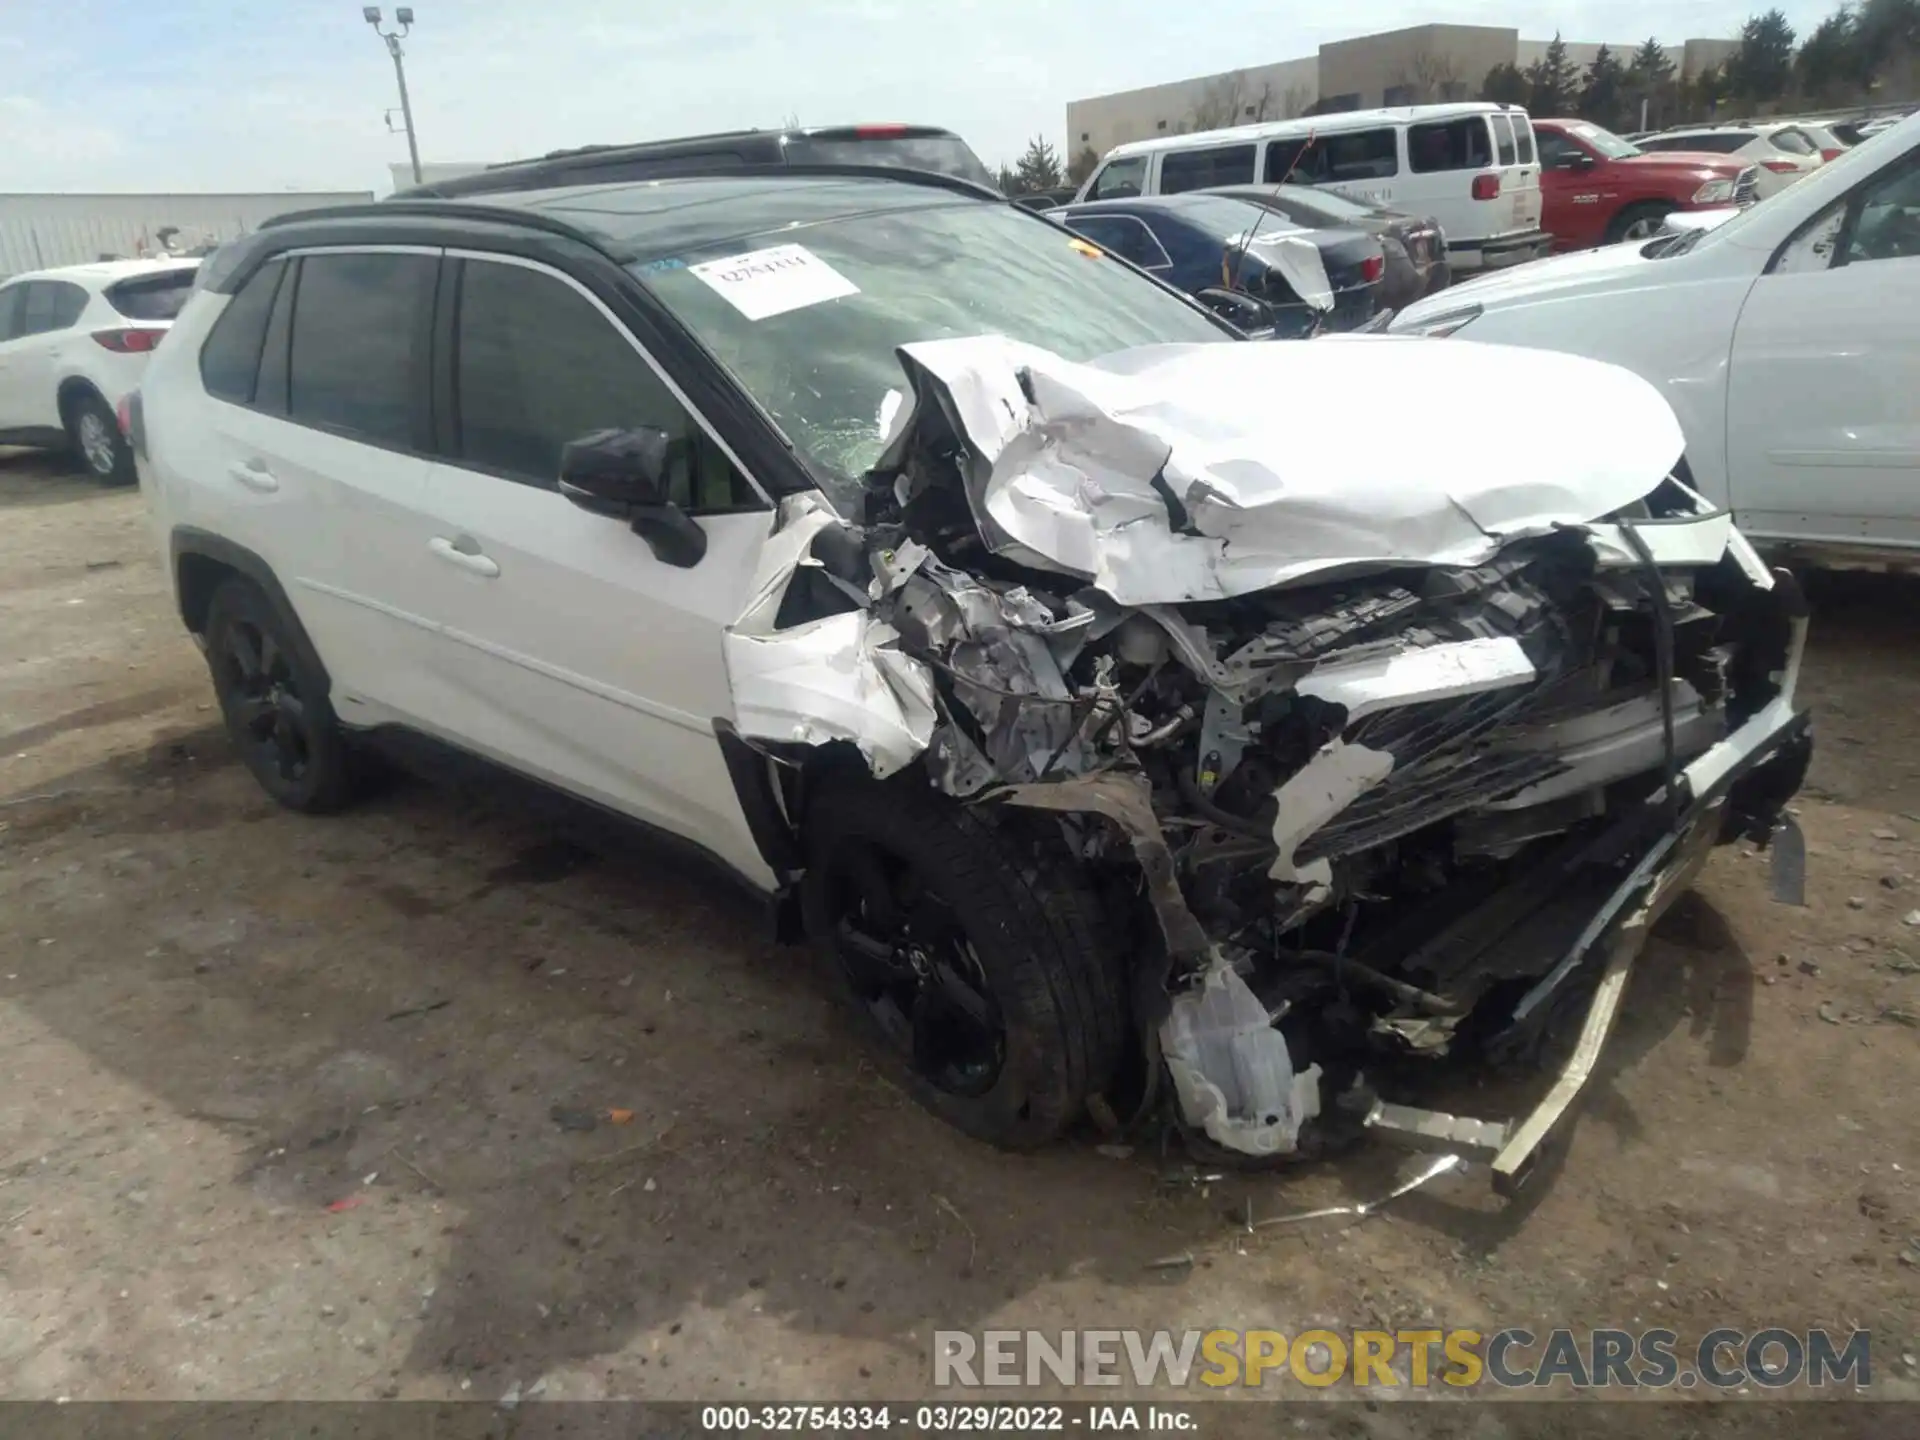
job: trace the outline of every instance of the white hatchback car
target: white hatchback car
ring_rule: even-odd
[[[1516,1185],[1580,1084],[1572,1075],[1525,1125],[1471,1123],[1372,1098],[1362,1064],[1530,1054],[1569,1016],[1603,1035],[1644,929],[1721,839],[1771,836],[1807,762],[1808,719],[1793,697],[1805,609],[1718,512],[1671,478],[1683,441],[1666,403],[1637,376],[1573,357],[1364,337],[1256,343],[1100,247],[961,178],[845,165],[411,201],[288,217],[217,253],[129,411],[129,430],[184,622],[201,641],[234,747],[270,794],[303,811],[343,805],[364,747],[476,759],[703,852],[812,940],[902,1086],[971,1135],[1031,1146],[1075,1121],[1167,1108],[1197,1145],[1267,1160],[1373,1128],[1478,1151]],[[1609,409],[1609,424],[1569,457],[1550,451],[1569,395]]]
[[[1683,423],[1693,485],[1731,511],[1747,534],[1827,563],[1920,564],[1920,267],[1920,115],[1843,155],[1790,188],[1743,211],[1703,213],[1682,233],[1542,261],[1417,302],[1394,317],[1391,330],[1561,351],[1626,366],[1660,387]],[[1576,447],[1609,417],[1580,408],[1564,443]]]
[[[1712,152],[1748,161],[1757,166],[1756,195],[1763,200],[1815,171],[1823,164],[1822,151],[1813,139],[1794,125],[1761,124],[1737,126],[1687,128],[1660,132],[1634,141],[1644,151]]]
[[[121,399],[138,385],[149,358],[192,291],[199,259],[110,261],[22,274],[0,284],[0,444],[69,448],[97,479],[131,483],[134,478],[133,460],[116,418]]]

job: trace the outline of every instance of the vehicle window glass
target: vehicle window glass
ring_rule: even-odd
[[[1232,335],[1191,304],[1130,269],[1091,254],[1062,227],[1016,207],[929,199],[912,210],[854,215],[810,224],[797,242],[852,289],[754,320],[694,271],[702,262],[796,241],[796,232],[780,228],[687,251],[644,257],[632,267],[639,280],[694,334],[787,435],[836,505],[849,514],[862,493],[860,479],[879,457],[890,416],[910,387],[898,351],[916,342],[997,334],[1082,362],[1137,346],[1156,343],[1231,342]]]
[[[1142,268],[1166,267],[1172,264],[1165,251],[1145,223],[1132,216],[1083,215],[1067,220],[1068,227]]]
[[[1446,122],[1412,125],[1408,132],[1409,167],[1416,173],[1486,168],[1494,163],[1488,125],[1481,115],[1470,115]]]
[[[19,323],[27,285],[21,282],[0,289],[0,343],[15,338],[19,335]]]
[[[1277,139],[1268,142],[1262,168],[1262,177],[1265,183],[1276,184],[1287,182],[1306,183],[1310,166],[1303,162],[1303,156],[1324,158],[1323,148],[1315,145],[1309,153],[1310,141],[1305,137],[1295,139]]]
[[[1326,180],[1337,182],[1392,177],[1398,173],[1398,139],[1396,130],[1385,128],[1324,137],[1318,149],[1324,147],[1324,161],[1321,172]]]
[[[1867,183],[1857,195],[1858,214],[1846,247],[1845,264],[1920,257],[1920,161],[1910,158],[1902,164],[1889,169]]]
[[[431,306],[437,259],[418,254],[334,253],[305,256],[294,301],[292,351],[289,366],[288,414],[297,421],[340,430],[379,443],[409,448],[414,439],[416,348],[424,310]]]
[[[105,292],[108,301],[118,313],[130,319],[148,321],[169,321],[176,318],[192,292],[195,276],[194,269],[182,269],[156,276],[124,281],[110,287]]]
[[[1512,121],[1505,114],[1496,114],[1489,117],[1489,121],[1492,127],[1498,161],[1500,165],[1513,165],[1516,161],[1516,151]]]
[[[1815,153],[1815,148],[1804,134],[1796,130],[1788,129],[1774,132],[1770,138],[1773,148],[1799,156],[1809,156]]]
[[[50,281],[34,281],[27,284],[17,332],[21,337],[52,332],[70,327],[85,307],[87,293],[78,287],[64,282]]]
[[[1510,117],[1515,133],[1519,165],[1530,165],[1535,163],[1535,134],[1528,116],[1522,113],[1512,113]]]
[[[202,345],[199,362],[203,385],[210,395],[244,405],[251,404],[270,312],[286,265],[278,261],[262,266],[229,301]]]
[[[1224,185],[1250,183],[1254,177],[1255,144],[1248,144],[1197,150],[1170,152],[1163,157],[1159,193],[1171,194]]]
[[[1088,199],[1134,198],[1141,195],[1144,187],[1148,162],[1148,156],[1138,155],[1112,161],[1100,171],[1089,190]]]
[[[1669,151],[1695,151],[1730,154],[1743,148],[1755,138],[1751,132],[1722,132],[1718,133],[1654,137],[1638,142],[1642,149]]]
[[[687,510],[728,510],[757,503],[754,492],[706,437],[627,336],[586,298],[556,277],[518,266],[469,260],[461,277],[456,338],[456,428],[460,460],[546,487],[557,486],[561,451],[568,442],[602,429],[656,428],[670,436],[669,498]]]
[[[1550,131],[1537,132],[1539,154],[1542,166],[1547,169],[1559,168],[1570,157],[1576,157],[1582,153],[1580,148],[1564,136]]]

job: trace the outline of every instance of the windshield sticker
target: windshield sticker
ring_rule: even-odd
[[[701,263],[690,267],[691,272],[720,295],[749,320],[756,321],[820,303],[860,293],[856,285],[802,245],[786,244]]]

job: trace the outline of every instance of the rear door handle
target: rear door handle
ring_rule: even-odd
[[[476,549],[460,548],[475,545],[469,537],[461,536],[458,541],[437,537],[431,538],[428,543],[429,550],[436,556],[472,573],[488,578],[498,577],[500,570],[498,564]]]
[[[231,464],[228,473],[232,478],[245,487],[260,493],[270,493],[279,490],[279,481],[264,464],[256,460]]]

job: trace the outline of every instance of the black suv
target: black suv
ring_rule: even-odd
[[[627,182],[772,165],[837,165],[876,166],[933,173],[969,181],[998,194],[993,176],[964,140],[944,128],[898,124],[870,124],[849,126],[736,131],[628,145],[593,146],[554,152],[536,159],[502,163],[477,173],[396,193],[395,199],[449,198],[547,188]]]

